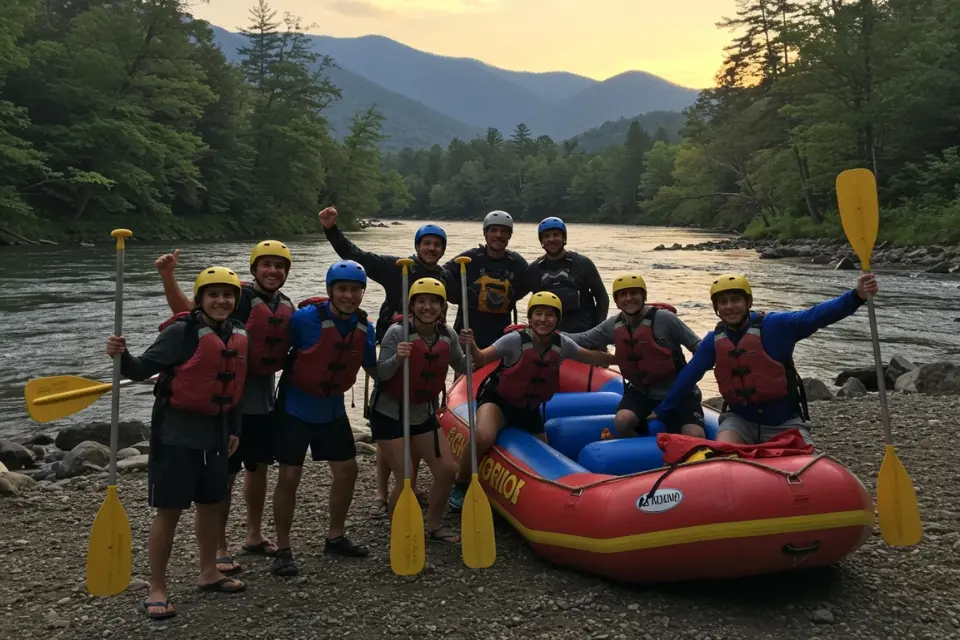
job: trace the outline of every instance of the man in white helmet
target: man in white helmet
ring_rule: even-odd
[[[516,302],[529,293],[526,283],[527,261],[517,253],[507,249],[513,230],[514,222],[510,214],[499,209],[486,214],[483,221],[483,232],[486,243],[463,252],[455,257],[468,256],[472,260],[467,266],[468,300],[471,326],[477,346],[482,349],[491,345],[502,336],[505,328],[515,321]],[[459,332],[463,327],[463,314],[459,307],[462,300],[460,268],[453,258],[443,266],[450,273],[447,282],[449,303],[458,305],[458,311],[453,330]]]

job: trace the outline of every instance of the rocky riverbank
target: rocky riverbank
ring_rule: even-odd
[[[734,250],[756,250],[760,259],[795,259],[815,264],[828,265],[837,269],[859,269],[859,259],[848,243],[827,239],[814,240],[808,239],[795,240],[785,243],[775,239],[762,239],[754,240],[742,237],[732,239],[683,245],[676,243],[668,247],[662,244],[655,247],[654,251],[694,250],[699,251]],[[934,245],[926,247],[895,247],[883,242],[877,244],[872,255],[872,265],[883,267],[909,267],[918,268],[925,273],[940,274],[960,273],[960,247]]]

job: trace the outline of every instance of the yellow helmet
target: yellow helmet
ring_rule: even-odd
[[[742,291],[752,298],[752,290],[748,280],[744,275],[730,274],[724,274],[714,280],[710,290],[710,295],[711,299],[718,293],[725,291]]]
[[[647,288],[644,279],[641,275],[634,273],[627,273],[619,276],[613,281],[612,294],[614,298],[619,291],[634,288],[641,288],[646,295]]]
[[[252,269],[257,260],[262,257],[269,256],[281,257],[287,260],[288,264],[292,266],[292,255],[289,249],[284,243],[274,240],[266,240],[257,244],[252,251],[250,257],[250,265]]]
[[[194,297],[198,297],[202,288],[212,284],[224,284],[232,286],[236,289],[237,300],[243,291],[239,276],[233,271],[227,268],[218,266],[214,266],[203,270],[197,277],[194,284]]]
[[[419,279],[410,286],[408,300],[412,302],[414,296],[420,294],[430,294],[438,296],[446,303],[447,297],[445,286],[437,279],[428,277]]]
[[[548,306],[556,309],[562,316],[562,304],[560,299],[553,293],[546,291],[541,291],[532,295],[528,304],[528,317],[533,309],[538,306]]]

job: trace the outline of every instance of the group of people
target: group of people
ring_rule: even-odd
[[[515,226],[509,213],[492,210],[483,220],[484,245],[465,251],[470,328],[463,327],[460,265],[453,260],[441,265],[448,241],[442,228],[428,223],[416,231],[408,289],[409,317],[402,316],[404,290],[398,258],[361,250],[337,228],[337,210],[331,207],[318,214],[324,232],[340,259],[326,269],[325,295],[295,304],[281,291],[294,263],[289,247],[273,239],[256,244],[250,256],[250,283],[228,267],[207,267],[195,279],[192,300],[181,291],[174,275],[180,251],[158,257],[156,263],[173,316],[161,325],[157,340],[138,358],[127,352],[123,336],[109,336],[106,353],[121,359],[121,374],[138,382],[157,374],[148,477],[150,506],[157,510],[149,536],[150,590],[143,609],[157,620],[176,615],[166,589],[166,569],[181,511],[195,504],[201,590],[231,593],[244,591],[246,584],[231,575],[243,570],[229,552],[226,529],[234,481],[243,466],[246,513],[245,551],[272,557],[273,575],[298,575],[289,537],[307,448],[314,461],[328,461],[332,474],[325,553],[362,559],[369,550],[346,537],[344,529],[358,472],[353,433],[345,408],[345,395],[357,382],[361,369],[375,381],[368,420],[377,449],[377,484],[372,515],[390,515],[402,488],[404,427],[401,410],[408,403],[414,483],[421,460],[434,476],[427,496],[426,538],[432,541],[458,545],[459,535],[441,522],[444,508],[461,509],[472,470],[469,446],[458,461],[440,434],[436,413],[449,371],[466,372],[468,349],[475,369],[500,361],[477,392],[476,450],[482,458],[505,426],[519,427],[546,442],[542,407],[558,390],[560,366],[568,358],[599,366],[617,365],[626,384],[615,418],[616,437],[646,435],[649,419],[661,419],[669,432],[705,437],[698,381],[713,367],[726,406],[720,417],[718,440],[739,444],[758,443],[794,427],[810,442],[809,415],[791,354],[797,341],[854,313],[878,287],[872,274],[861,275],[854,290],[801,312],[753,312],[753,289],[743,275],[723,275],[714,281],[709,292],[719,324],[701,339],[669,309],[649,303],[647,286],[641,274],[625,273],[613,280],[612,298],[620,313],[607,318],[609,299],[594,263],[567,249],[567,227],[560,218],[548,217],[537,228],[544,255],[531,263],[507,248]],[[280,466],[273,501],[276,543],[264,537],[261,527],[267,488],[266,469],[275,462]],[[374,325],[360,306],[370,280],[383,286],[386,296]],[[516,325],[516,304],[529,294],[526,324]],[[459,305],[453,328],[446,323],[447,304]],[[402,372],[405,361],[411,374],[405,394]],[[388,496],[390,473],[397,479]]]

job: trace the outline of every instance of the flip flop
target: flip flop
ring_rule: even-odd
[[[233,567],[225,570],[217,568],[222,574],[227,575],[241,572],[243,569],[242,565],[236,562],[233,557],[228,555],[228,556],[219,557],[215,560],[217,565],[233,565]]]
[[[266,550],[271,547],[277,548],[274,544],[266,540],[264,540],[255,545],[250,545],[244,544],[242,548],[246,553],[263,555],[269,557],[276,556],[276,550],[272,551]]]
[[[208,592],[233,593],[240,593],[246,589],[245,583],[233,578],[225,577],[213,583],[205,585],[198,585],[198,587],[201,591]],[[228,588],[224,586],[230,583],[239,584],[239,588]]]
[[[169,610],[170,604],[169,600],[165,601],[142,602],[142,606],[147,616],[155,620],[160,620],[169,618],[177,615],[177,610]],[[151,613],[149,609],[162,607],[166,610],[162,613]]]

